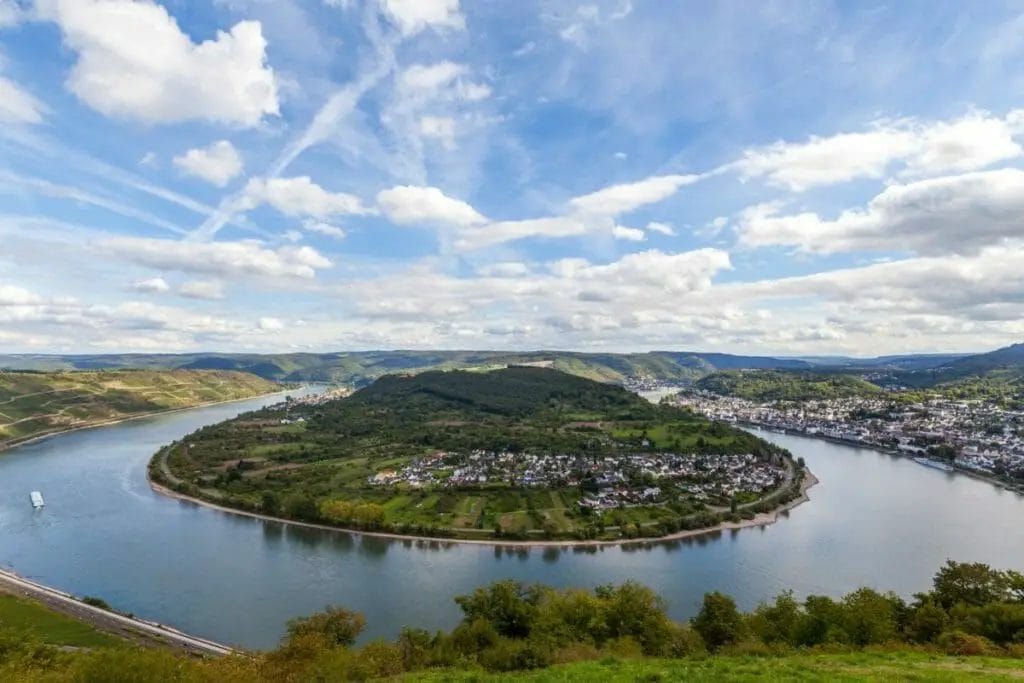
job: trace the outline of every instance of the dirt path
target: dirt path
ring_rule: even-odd
[[[202,638],[190,635],[168,626],[119,614],[86,604],[71,595],[24,578],[0,568],[0,592],[27,597],[43,604],[59,612],[85,622],[100,630],[132,640],[150,644],[155,643],[203,656],[221,656],[239,653],[234,648]]]

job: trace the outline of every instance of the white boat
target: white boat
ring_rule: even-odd
[[[30,496],[31,502],[34,508],[38,509],[44,507],[45,504],[42,495],[39,491],[31,491]]]

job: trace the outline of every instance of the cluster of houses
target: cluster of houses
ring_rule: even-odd
[[[679,394],[672,401],[713,419],[752,424],[894,450],[914,456],[924,464],[946,464],[986,474],[1009,475],[1024,479],[1024,412],[1006,410],[986,401],[958,401],[938,398],[912,404],[898,403],[882,398],[855,397],[797,402],[760,403],[698,391]]]
[[[625,506],[664,503],[671,497],[685,497],[703,501],[709,498],[727,499],[739,492],[761,492],[777,488],[787,476],[782,465],[763,461],[751,454],[715,455],[690,455],[673,453],[631,454],[614,456],[550,455],[476,450],[470,453],[436,452],[414,460],[400,470],[383,470],[369,477],[368,484],[375,486],[393,486],[459,488],[497,484],[523,488],[580,487],[589,492],[580,500],[580,507],[603,509]],[[664,490],[669,482],[671,492]]]

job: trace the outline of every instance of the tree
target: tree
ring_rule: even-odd
[[[262,495],[260,508],[263,513],[269,515],[277,515],[280,509],[280,502],[277,494],[271,491],[265,491]]]
[[[464,624],[481,618],[492,624],[496,632],[502,636],[515,638],[529,635],[531,627],[542,592],[538,587],[529,587],[513,580],[503,580],[475,590],[472,594],[456,597],[456,602],[464,612]]]
[[[713,651],[718,649],[724,645],[736,642],[740,638],[742,623],[742,618],[733,599],[728,596],[716,591],[704,595],[702,608],[692,622],[693,628],[698,632],[709,649]]]
[[[283,507],[286,516],[298,519],[312,521],[319,519],[319,509],[317,503],[311,496],[304,494],[294,494],[289,496],[284,500]]]
[[[365,627],[365,618],[363,614],[332,606],[328,606],[324,611],[307,617],[297,618],[288,622],[287,627],[288,640],[293,640],[305,636],[313,635],[322,636],[330,646],[351,646]]]
[[[937,603],[947,610],[960,603],[972,606],[980,606],[993,602],[999,602],[1010,598],[1011,580],[1005,573],[995,570],[983,563],[960,563],[948,561],[934,576],[932,596]]]

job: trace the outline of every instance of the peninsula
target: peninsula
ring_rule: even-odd
[[[149,465],[154,482],[184,495],[234,509],[297,521],[380,533],[453,539],[570,542],[664,537],[686,531],[742,523],[784,507],[800,497],[809,475],[786,451],[741,430],[668,405],[654,405],[622,387],[601,383],[546,368],[516,366],[487,372],[453,371],[387,376],[347,397],[292,400],[203,429],[162,449]]]

